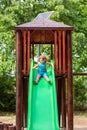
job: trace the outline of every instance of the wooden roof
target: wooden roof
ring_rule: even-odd
[[[55,21],[49,20],[45,18],[38,18],[40,19],[36,19],[30,22],[25,23],[17,26],[16,25],[15,30],[22,30],[26,29],[33,30],[71,30],[72,31],[73,30],[73,26],[71,26],[63,24],[60,23]]]

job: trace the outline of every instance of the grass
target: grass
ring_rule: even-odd
[[[74,111],[74,115],[80,116],[84,116],[87,117],[87,111]]]
[[[87,111],[74,111],[74,115],[77,116],[83,116],[87,117]],[[4,112],[0,111],[0,116],[5,116],[10,117],[8,116],[12,117],[15,116],[15,113],[9,112]]]
[[[9,112],[4,112],[0,111],[0,116],[5,116],[9,117],[10,115],[10,117],[15,116],[15,113]]]

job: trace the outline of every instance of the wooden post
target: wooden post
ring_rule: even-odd
[[[60,119],[59,106],[59,85],[58,87],[59,83],[58,85],[58,79],[56,79],[56,84],[57,96],[57,102],[58,110],[58,114],[59,124],[60,126]]]
[[[29,73],[30,67],[30,31],[28,31],[28,37],[27,50],[27,73]]]
[[[58,100],[59,112],[59,123],[61,127],[61,79],[62,78],[58,79]]]
[[[61,85],[62,89],[62,127],[65,128],[66,128],[66,87],[65,78],[62,78],[62,87]]]
[[[9,129],[7,130],[17,130],[15,126],[9,126]]]
[[[59,42],[59,51],[58,49],[59,53],[59,73],[63,72],[62,71],[62,51],[61,38],[61,31],[58,31],[59,40],[58,38]]]
[[[34,59],[34,42],[32,45],[32,59]]]
[[[57,51],[56,47],[57,43],[57,31],[54,31],[54,55],[55,67],[55,73],[57,70],[57,59],[56,61],[57,56],[56,58]]]
[[[0,124],[0,130],[3,130],[4,127],[2,126],[5,124],[1,123]]]
[[[26,57],[27,59],[26,55],[27,57],[26,50],[26,46],[27,48],[26,43],[26,29],[23,33],[23,59],[24,63],[23,61],[24,68],[23,69],[25,75],[26,73]]]
[[[28,100],[28,78],[26,76],[24,79],[23,91],[24,90],[23,96],[23,100],[24,112],[23,117],[24,115],[24,122],[23,127],[27,127],[27,114]]]
[[[21,94],[22,80],[22,52],[21,37],[21,33],[22,32],[18,31],[16,33],[16,130],[21,130],[22,124],[22,116],[21,107],[21,103],[22,97],[21,99],[22,95],[21,97],[22,92]]]
[[[73,87],[72,74],[72,49],[71,36],[71,31],[67,31],[67,37],[68,51],[68,130],[73,130]]]
[[[4,124],[4,130],[8,130],[9,124]]]
[[[53,59],[53,44],[51,44],[51,53],[50,58]]]
[[[62,39],[63,51],[63,73],[67,72],[66,71],[66,53],[67,49],[66,51],[65,40],[65,31],[63,31],[62,34]]]

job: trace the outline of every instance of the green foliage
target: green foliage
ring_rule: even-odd
[[[1,82],[0,87],[0,110],[5,111],[3,110],[8,111],[15,111],[15,94],[16,90],[15,85],[15,78],[13,77],[11,77],[7,75],[3,74],[2,78],[1,76],[0,79],[0,84]]]
[[[75,110],[79,110],[82,111],[87,109],[87,77],[79,77],[75,78],[74,76],[74,104]]]
[[[73,43],[73,72],[86,72],[87,70],[87,55],[86,57],[87,51],[87,37],[86,39],[87,33],[87,1],[85,0],[52,0],[4,0],[0,0],[0,93],[0,109],[13,110],[15,98],[15,48],[15,37],[14,28],[16,25],[31,21],[35,18],[38,13],[49,11],[54,11],[53,16],[52,14],[51,19],[66,24],[73,26],[74,26],[74,30],[72,39]],[[87,88],[86,83],[86,79],[81,77],[74,77],[74,98],[75,108],[78,109],[83,106],[84,108],[87,107],[85,102],[87,101],[87,91],[86,93]],[[49,53],[50,47],[51,46],[45,45],[47,46],[42,45],[41,48],[42,53],[44,51],[49,57],[50,51]],[[35,55],[37,55],[37,49],[35,49]]]

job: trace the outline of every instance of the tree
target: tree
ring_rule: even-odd
[[[87,1],[85,0],[52,0],[54,1],[50,0],[0,0],[0,83],[1,81],[0,89],[3,88],[3,93],[5,89],[6,93],[8,90],[8,88],[10,93],[10,89],[15,90],[14,87],[15,89],[15,57],[16,59],[15,52],[15,37],[14,28],[15,26],[23,23],[28,22],[34,19],[39,13],[49,11],[54,11],[53,16],[52,14],[51,19],[66,24],[73,26],[74,26],[73,39],[72,38],[73,44],[73,71],[76,72],[83,72],[87,71],[87,55],[86,57],[87,49],[87,37],[86,39],[87,31],[87,10],[86,12],[87,6]],[[84,100],[85,102],[87,99],[87,93],[86,94],[87,87],[85,79],[83,84],[82,80],[83,82],[83,78],[74,78],[74,87],[75,105],[77,100],[76,94],[79,92],[79,95],[83,96]],[[83,95],[80,90],[82,85],[83,91]],[[1,86],[10,86],[8,87],[3,87]],[[13,96],[15,92],[16,91],[13,91]],[[46,48],[49,48],[49,46],[46,46]],[[44,47],[43,45],[42,49],[42,51]],[[84,98],[84,94],[86,97],[86,98]],[[4,93],[2,94],[1,92],[2,96]],[[79,100],[81,100],[80,97]],[[9,82],[7,81],[10,80]],[[3,81],[4,79],[4,83]],[[80,86],[79,84],[80,82]],[[78,90],[77,88],[78,86]]]

